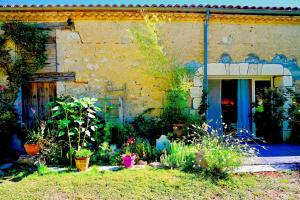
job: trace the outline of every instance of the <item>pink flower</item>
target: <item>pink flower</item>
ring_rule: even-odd
[[[0,85],[0,91],[4,92],[6,88],[4,85]]]
[[[135,142],[135,138],[133,137],[129,137],[127,141],[128,144],[134,144]]]

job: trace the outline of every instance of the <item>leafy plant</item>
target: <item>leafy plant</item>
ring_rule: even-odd
[[[257,95],[258,100],[255,106],[256,110],[253,117],[256,125],[256,131],[258,136],[258,132],[259,133],[264,136],[266,141],[273,143],[277,143],[282,141],[282,129],[284,120],[286,120],[284,105],[287,100],[285,93],[282,89],[276,88],[273,89],[265,89],[264,91]]]
[[[35,124],[36,124],[34,128],[28,129],[26,129],[25,133],[26,131],[25,143],[30,144],[34,144],[39,142],[44,138],[45,134],[45,130],[47,125],[46,121],[42,121],[37,118],[37,116],[35,116],[36,120]]]
[[[46,46],[45,44],[48,39],[48,31],[39,29],[37,24],[14,22],[1,23],[0,29],[3,31],[0,35],[0,70],[7,78],[5,85],[0,85],[0,127],[1,125],[0,133],[1,137],[0,146],[0,159],[12,153],[9,149],[9,145],[11,140],[12,134],[16,132],[19,128],[18,121],[18,116],[14,109],[14,103],[18,95],[19,90],[26,82],[28,78],[38,70],[44,67],[47,57]],[[12,42],[15,48],[13,50],[9,48],[8,41]]]
[[[136,28],[129,29],[132,35],[135,42],[137,43],[146,63],[148,64],[148,70],[149,74],[155,77],[158,77],[161,82],[161,88],[166,94],[166,100],[164,104],[163,109],[161,116],[165,133],[172,131],[172,124],[187,123],[189,115],[188,105],[187,103],[189,99],[189,90],[191,86],[189,75],[190,75],[188,71],[184,66],[177,64],[175,60],[170,59],[165,53],[165,49],[160,39],[159,32],[160,34],[159,28],[162,21],[155,15],[144,15],[145,26],[144,29]]]
[[[91,158],[91,162],[102,165],[113,164],[115,165],[118,161],[116,161],[116,154],[120,155],[118,150],[115,145],[110,146],[109,143],[105,142],[103,142],[99,147],[97,151],[95,151],[95,152]]]
[[[87,139],[94,140],[91,136],[96,130],[103,127],[99,120],[96,116],[97,111],[100,111],[100,108],[95,105],[97,99],[86,98],[64,97],[59,99],[52,103],[51,102],[52,107],[51,112],[52,110],[51,119],[48,121],[52,126],[53,133],[58,135],[59,137],[66,138],[69,147],[69,151],[68,155],[70,162],[70,166],[72,166],[72,156],[75,150],[79,150],[82,146],[86,148],[88,146]]]
[[[166,131],[162,125],[162,120],[158,117],[151,116],[147,114],[143,113],[134,118],[134,120],[132,123],[133,126],[137,136],[139,137],[148,139],[148,141],[153,145],[155,144],[156,138],[157,140],[160,136],[162,134]]]
[[[121,165],[123,161],[122,160],[121,156],[121,152],[119,151],[114,153],[110,156],[109,160],[109,164],[112,165]]]
[[[29,144],[33,144],[37,143],[43,138],[43,134],[41,132],[34,130],[27,130],[26,132],[25,143]]]
[[[126,156],[130,156],[134,151],[135,139],[134,137],[130,137],[126,140],[128,141],[124,144],[124,149]]]
[[[135,143],[133,148],[138,160],[140,159],[144,161],[154,161],[156,157],[156,148],[152,146],[151,146],[150,142],[146,139],[140,138],[138,138]]]
[[[92,153],[89,149],[83,148],[78,149],[80,150],[76,150],[75,154],[75,158],[84,158],[89,157],[93,154]]]
[[[208,136],[203,138],[201,145],[201,151],[203,152],[203,156],[207,165],[205,169],[214,175],[218,175],[229,171],[234,169],[235,168],[240,166],[243,158],[242,153],[236,146],[227,146],[224,142],[220,137],[214,137]]]
[[[178,139],[182,140],[185,144],[197,144],[201,143],[204,136],[207,135],[207,131],[204,128],[205,124],[204,124],[201,126],[193,124],[189,124],[185,129],[181,138]]]
[[[290,142],[300,144],[300,94],[298,94],[295,92],[291,90],[290,89],[289,94],[293,97],[292,102],[292,103],[288,111],[289,121],[289,125],[292,129],[290,138],[289,140]]]
[[[200,124],[204,123],[206,120],[206,112],[208,108],[207,97],[208,99],[207,95],[208,97],[208,91],[205,89],[203,89],[202,92],[201,100],[199,108],[199,113],[198,111],[200,119],[199,122],[200,120]]]
[[[186,145],[182,142],[172,142],[168,151],[166,155],[162,156],[161,161],[162,165],[168,168],[178,168],[187,170],[188,169],[192,169],[195,163],[195,154],[197,151],[197,147],[193,145]]]
[[[112,137],[111,142],[112,144],[116,144],[119,147],[121,147],[126,141],[129,137],[136,137],[137,135],[137,134],[132,125],[127,123],[123,125],[124,124],[116,123],[111,128]]]
[[[203,136],[200,143],[196,144],[199,148],[202,156],[205,162],[206,166],[204,166],[204,170],[215,176],[223,176],[223,175],[227,176],[229,171],[231,171],[240,166],[244,157],[257,156],[257,150],[249,145],[242,139],[235,137],[231,135],[219,135],[213,131]]]
[[[64,140],[63,140],[58,137],[54,135],[48,134],[47,133],[41,141],[40,139],[41,151],[42,155],[44,156],[47,164],[49,165],[53,165],[57,166],[60,165],[64,165],[68,164],[68,163],[65,158],[65,149],[69,148],[68,147],[68,143]]]
[[[25,84],[27,79],[38,70],[44,67],[46,60],[47,60],[46,43],[48,39],[48,31],[40,29],[37,24],[16,22],[8,22],[2,24],[0,28],[3,32],[0,37],[0,67],[4,72],[5,75],[8,75],[8,97],[10,102],[14,102],[16,100],[19,88]],[[14,43],[16,56],[12,59],[10,54],[9,54],[11,50],[7,48],[6,41],[11,40]]]

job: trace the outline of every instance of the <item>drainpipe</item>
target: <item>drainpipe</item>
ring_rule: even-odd
[[[208,76],[207,72],[208,62],[208,23],[210,15],[210,13],[208,9],[206,12],[204,26],[204,73],[203,86],[203,90],[207,92],[208,90]],[[208,98],[206,98],[206,103],[208,106]],[[206,117],[207,115],[207,109],[206,111]]]

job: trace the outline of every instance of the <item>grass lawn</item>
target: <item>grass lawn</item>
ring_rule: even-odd
[[[300,172],[271,173],[267,173],[235,175],[227,180],[214,180],[195,173],[187,173],[176,170],[168,170],[147,168],[143,169],[139,169],[121,170],[116,172],[106,171],[99,172],[95,167],[91,171],[80,173],[69,172],[61,173],[53,173],[42,175],[35,173],[27,175],[21,172],[13,177],[0,178],[0,200],[11,199],[94,199],[300,199]]]

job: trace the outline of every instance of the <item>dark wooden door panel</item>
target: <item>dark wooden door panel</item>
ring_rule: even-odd
[[[47,108],[47,104],[51,101],[56,97],[56,82],[32,82],[23,87],[22,91],[23,103],[23,119],[26,124],[30,127],[33,126],[35,116],[36,117],[40,119],[46,119],[48,118],[50,113],[48,109]]]

